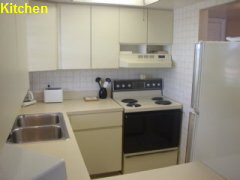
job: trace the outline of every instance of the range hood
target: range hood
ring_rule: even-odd
[[[120,54],[120,67],[125,68],[171,68],[172,66],[172,62],[171,57],[169,54],[165,54],[166,53],[162,54]]]

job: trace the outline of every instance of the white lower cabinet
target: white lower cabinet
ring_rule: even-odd
[[[94,175],[98,174],[114,172],[121,171],[122,167],[122,112],[111,112],[107,113],[98,113],[78,115],[71,115],[70,118],[71,124],[81,152],[83,156],[85,162],[90,175]]]

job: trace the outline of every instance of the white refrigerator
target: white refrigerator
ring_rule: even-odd
[[[240,42],[201,42],[196,44],[195,51],[194,73],[193,80],[192,103],[191,102],[192,110],[189,116],[189,122],[187,146],[186,162],[193,161],[200,161],[202,162],[228,180],[240,180]]]

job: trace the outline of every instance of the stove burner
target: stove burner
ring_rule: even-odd
[[[127,106],[130,107],[141,107],[141,105],[136,103],[128,103]]]
[[[158,100],[156,101],[163,100],[163,97],[153,97],[152,100]]]
[[[158,100],[160,101],[156,101],[155,104],[164,105],[168,105],[172,104],[170,101],[166,100]]]
[[[125,103],[134,103],[139,102],[135,99],[123,99],[122,102]]]

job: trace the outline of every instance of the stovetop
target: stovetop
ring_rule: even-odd
[[[140,97],[128,98],[114,98],[115,101],[123,107],[125,112],[135,112],[154,111],[162,110],[181,109],[182,107],[182,105],[166,97],[158,97],[158,98],[151,96],[144,97],[138,96]],[[154,101],[153,99],[154,97]]]
[[[163,83],[162,79],[151,79],[149,80],[117,80],[113,81],[113,91],[112,95],[114,100],[123,107],[125,112],[137,112],[152,111],[167,110],[176,109],[180,109],[182,108],[182,104],[176,102],[169,98],[162,96],[163,92]]]

